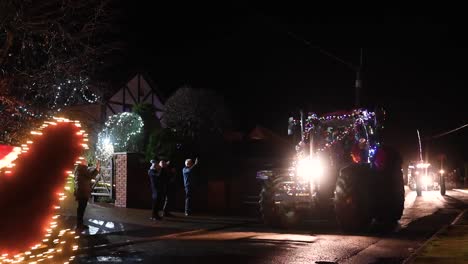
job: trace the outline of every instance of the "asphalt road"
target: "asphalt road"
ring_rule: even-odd
[[[442,227],[450,223],[468,204],[468,194],[449,190],[444,197],[435,192],[424,192],[422,197],[416,197],[415,192],[409,192],[406,197],[404,214],[398,226],[390,228],[375,226],[371,232],[363,234],[342,234],[332,219],[306,219],[300,228],[284,230],[268,228],[255,221],[244,221],[240,219],[183,217],[168,218],[151,226],[125,225],[126,230],[115,232],[119,228],[118,223],[99,220],[91,220],[93,224],[89,234],[81,237],[81,247],[73,262],[80,263],[250,263],[402,263],[429,238]]]

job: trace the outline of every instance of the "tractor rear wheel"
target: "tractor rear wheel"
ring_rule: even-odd
[[[372,218],[370,213],[369,188],[370,184],[369,183],[371,174],[369,164],[354,164],[341,170],[340,174],[337,180],[335,191],[335,212],[338,224],[345,231],[355,232],[356,231],[364,231],[369,228]]]
[[[417,176],[416,181],[416,188],[417,196],[422,196],[422,184],[419,176],[418,178]]]
[[[405,197],[404,182],[403,173],[401,167],[402,163],[402,159],[399,153],[395,149],[388,147],[384,147],[378,150],[377,155],[383,154],[385,157],[385,162],[379,166],[376,166],[375,175],[376,182],[375,183],[374,189],[376,193],[375,197],[377,202],[375,205],[375,216],[377,220],[388,223],[394,223],[400,219],[403,213]],[[419,181],[418,176],[415,181]],[[422,189],[417,187],[418,191]],[[378,153],[382,151],[385,153]],[[421,185],[417,183],[417,186]]]
[[[440,178],[440,193],[442,196],[446,195],[446,187],[445,176],[441,175]]]
[[[399,220],[402,216],[404,207],[405,195],[403,180],[403,176],[401,171],[395,169],[393,172],[386,172],[383,174],[376,177],[378,179],[376,190],[378,190],[376,197],[378,202],[376,205],[376,210],[375,217],[380,221],[388,223],[393,223]]]

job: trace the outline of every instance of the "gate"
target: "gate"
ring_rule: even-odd
[[[113,166],[114,160],[115,159],[111,158],[105,161],[101,161],[100,171],[95,180],[92,186],[92,191],[91,196],[92,194],[94,202],[98,197],[107,197],[110,199],[114,199],[113,194],[113,186],[114,182],[113,175]]]

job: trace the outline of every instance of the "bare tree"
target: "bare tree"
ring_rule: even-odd
[[[34,113],[29,112],[24,106],[24,105],[12,98],[5,97],[0,95],[0,120],[2,121],[0,125],[0,144],[4,144],[17,145],[20,143],[24,143],[29,135],[29,131],[37,126],[39,121],[35,118]]]
[[[1,0],[0,5],[0,93],[13,95],[21,101],[29,101],[46,109],[57,110],[64,106],[86,102],[96,102],[104,92],[102,84],[95,78],[100,71],[108,66],[108,58],[122,50],[123,44],[116,37],[118,33],[119,1],[103,0],[53,0],[43,1],[21,0]]]
[[[223,130],[229,123],[228,115],[226,109],[223,98],[211,91],[202,89],[196,89],[188,87],[182,87],[175,92],[167,101],[165,105],[165,112],[163,118],[168,127],[176,130],[184,136],[187,136],[193,139],[198,139],[203,136],[209,134],[222,132]]]

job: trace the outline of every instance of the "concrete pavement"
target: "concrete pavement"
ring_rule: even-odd
[[[464,263],[464,264],[468,263],[468,209],[464,209],[450,225],[445,226],[441,229],[428,240],[409,258],[405,262],[405,264],[422,263],[441,263],[439,264],[448,263],[453,264]],[[468,189],[453,189],[456,191],[464,193],[468,193]]]

